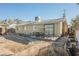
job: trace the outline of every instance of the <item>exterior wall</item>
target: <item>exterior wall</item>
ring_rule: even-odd
[[[7,32],[7,27],[9,26],[5,25],[1,25],[0,29],[1,28],[2,28],[2,32],[1,33],[3,34]]]
[[[23,29],[21,24],[20,26],[17,26],[18,30],[16,30],[16,33],[23,33]]]
[[[44,33],[44,25],[36,24],[32,25],[28,24],[30,25],[24,25],[20,26],[22,25],[18,26],[17,25],[18,30],[16,30],[16,33],[28,34],[32,34],[36,32]]]
[[[27,34],[32,34],[36,32],[43,33],[47,35],[56,36],[60,36],[64,33],[65,34],[66,33],[68,28],[67,25],[66,21],[62,22],[64,21],[60,21],[58,22],[50,24],[52,23],[44,24],[38,23],[40,24],[36,23],[38,24],[20,24],[16,26],[16,33]]]
[[[63,32],[62,33],[63,24],[64,23],[60,22],[60,27],[59,32],[61,36]]]
[[[40,32],[44,33],[44,25],[42,24],[36,24],[34,25],[33,26],[33,32]]]
[[[68,26],[66,21],[64,21],[62,25],[63,26],[63,30],[62,28],[63,35],[66,35],[68,32]]]
[[[55,31],[54,36],[58,36],[58,29],[59,31],[58,27],[58,23],[55,23],[55,24],[54,28],[55,26],[54,33]]]
[[[62,22],[60,22],[56,23],[47,25],[45,25],[45,34],[48,35],[57,36],[61,36],[62,34]]]
[[[36,32],[43,33],[47,35],[56,36],[60,36],[64,33],[66,33],[68,28],[67,27],[67,23],[62,21],[54,23],[50,24],[52,23],[44,24],[39,24],[41,23],[37,24],[17,24],[15,32],[17,33],[26,34],[32,34]],[[7,25],[2,26],[5,27],[5,31],[8,26],[9,25]],[[78,28],[79,28],[79,27],[78,26]]]
[[[25,29],[24,27],[24,33],[27,34],[31,34],[33,31],[33,25],[24,25]]]
[[[62,22],[58,22],[60,23],[57,23],[57,36],[61,36],[62,34]]]
[[[29,34],[33,32],[33,25],[21,25],[17,26],[17,28],[16,33],[27,34]]]
[[[53,35],[57,36],[61,36],[62,34],[62,22],[57,22],[59,23],[55,23],[55,27],[54,31],[55,29],[55,34]]]
[[[29,24],[25,25],[21,25],[17,26],[16,31],[16,33],[28,34],[32,34],[36,32],[43,33],[47,35],[54,36],[61,36],[62,34],[62,30],[63,26],[62,28],[62,22],[57,22],[59,23],[47,24],[34,24],[30,25],[32,24],[27,25]]]

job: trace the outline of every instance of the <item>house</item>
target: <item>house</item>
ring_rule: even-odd
[[[27,34],[31,35],[36,33],[37,34],[38,33],[43,34],[47,36],[52,36],[56,37],[54,36],[58,37],[62,35],[65,35],[67,33],[68,29],[67,21],[65,17],[61,18],[55,19],[51,19],[45,20],[38,22],[38,21],[26,23],[27,24],[17,24],[16,29],[16,33],[25,34],[29,35]],[[40,20],[40,19],[39,18],[39,20]]]
[[[68,29],[67,20],[65,15],[65,11],[62,18],[54,19],[42,20],[42,18],[37,16],[36,18],[35,16],[35,21],[24,22],[20,22],[18,21],[17,23],[17,20],[13,21],[10,20],[9,22],[8,20],[3,22],[2,24],[1,22],[1,26],[2,26],[8,29],[12,24],[17,24],[12,27],[16,27],[14,28],[16,33],[20,34],[31,35],[35,35],[40,36],[38,35],[44,36],[42,35],[46,36],[59,37],[63,35],[67,34]]]

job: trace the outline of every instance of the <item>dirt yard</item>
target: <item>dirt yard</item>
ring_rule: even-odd
[[[15,42],[4,38],[5,37],[0,37],[0,55],[3,56],[13,56],[11,55],[15,56],[13,55],[18,56],[32,56],[39,55],[39,53],[40,49],[41,49],[50,45],[51,45],[51,42],[41,41],[36,41],[32,43],[26,44],[28,45],[24,44]]]

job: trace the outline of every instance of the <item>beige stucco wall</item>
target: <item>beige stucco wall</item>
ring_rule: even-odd
[[[55,36],[61,36],[62,32],[62,22],[57,22],[59,23],[55,23],[55,30],[54,28],[55,34],[54,32]]]
[[[60,34],[61,36],[63,32],[62,31],[63,27],[63,23],[61,21],[60,23]]]
[[[17,26],[18,30],[16,30],[16,33],[29,34],[35,32],[44,32],[44,25],[37,24],[33,25],[29,25],[31,24],[27,25],[23,25]]]
[[[54,35],[57,36],[58,34],[58,23],[55,23],[54,26]]]
[[[21,25],[17,26],[18,29],[16,31],[16,33],[28,34],[33,32],[33,26],[31,25]]]
[[[32,26],[34,27],[33,32],[42,32],[43,34],[44,30],[44,25],[42,24],[36,24]]]
[[[48,29],[46,29],[44,24],[24,24],[26,25],[21,25],[17,26],[18,30],[16,30],[16,33],[29,34],[35,32],[46,33],[44,34],[48,33],[45,31]],[[62,22],[57,22],[59,23],[54,23],[54,30],[52,27],[52,31],[54,31],[54,35],[56,36],[60,36],[62,33]]]

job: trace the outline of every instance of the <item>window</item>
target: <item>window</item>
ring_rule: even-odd
[[[45,30],[47,35],[53,35],[53,24],[49,24],[51,25],[45,25]]]

